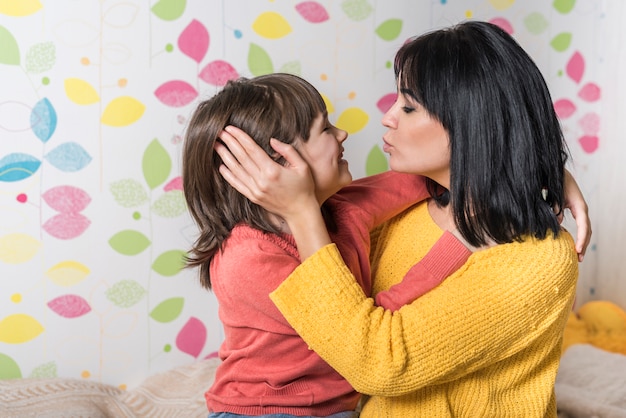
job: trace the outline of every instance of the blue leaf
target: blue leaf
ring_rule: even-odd
[[[91,162],[92,158],[84,149],[82,146],[74,142],[69,142],[60,145],[45,155],[45,158],[55,167],[64,172],[74,172],[82,169]]]
[[[0,160],[0,181],[11,182],[22,180],[31,176],[39,169],[42,162],[29,155],[20,153],[14,153],[6,156]]]
[[[31,128],[35,134],[42,142],[46,143],[51,137],[56,129],[57,119],[57,114],[49,100],[46,98],[42,98],[33,108],[30,119]]]

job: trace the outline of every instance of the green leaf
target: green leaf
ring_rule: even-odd
[[[144,186],[135,179],[124,179],[111,183],[110,190],[116,202],[123,207],[130,208],[139,206],[149,201],[149,198]]]
[[[144,177],[150,189],[154,189],[164,182],[169,176],[171,170],[172,164],[170,156],[163,146],[159,142],[156,138],[147,147],[143,155],[142,166]]]
[[[145,235],[138,231],[130,230],[125,230],[116,234],[110,238],[109,243],[114,250],[124,255],[135,255],[140,253],[146,249],[151,243],[149,239]]]
[[[367,18],[371,15],[373,11],[373,7],[365,0],[344,0],[341,5],[343,11],[351,20],[355,21],[359,21],[363,20]]]
[[[164,20],[168,21],[172,21],[179,18],[183,13],[185,9],[186,5],[186,0],[159,0],[151,9],[152,13],[153,13],[158,17]]]
[[[28,73],[39,74],[48,71],[54,66],[56,59],[56,52],[55,45],[51,42],[46,42],[33,45],[28,51],[25,58],[25,68]]]
[[[562,52],[568,49],[571,43],[572,38],[572,34],[568,32],[561,32],[554,37],[550,43],[553,49],[558,52]]]
[[[524,20],[524,24],[528,31],[536,35],[540,34],[548,28],[549,24],[548,20],[539,12],[533,12],[527,16]]]
[[[274,73],[274,69],[272,61],[269,55],[263,48],[256,44],[252,43],[251,42],[248,54],[248,66],[252,75],[257,76]]]
[[[18,45],[13,35],[4,27],[0,25],[0,64],[15,65],[20,65],[20,54]]]
[[[187,208],[183,193],[181,190],[172,190],[165,193],[158,198],[154,203],[152,207],[153,212],[158,215],[167,218],[174,218],[186,212]]]
[[[57,377],[57,367],[56,363],[51,361],[43,364],[33,369],[29,377],[32,378],[52,378]]]
[[[390,41],[396,39],[401,33],[403,21],[399,19],[388,19],[382,23],[377,27],[375,31],[378,36],[382,39],[386,41]]]
[[[282,65],[280,69],[279,68],[279,72],[287,73],[296,75],[300,75],[302,74],[302,70],[300,61],[291,61]]]
[[[12,358],[7,355],[0,353],[0,379],[13,379],[22,377],[21,371],[18,365]]]
[[[174,320],[179,316],[182,311],[184,304],[184,298],[180,297],[175,297],[163,301],[152,310],[150,314],[150,317],[159,322],[163,323],[170,322]]]
[[[381,173],[389,170],[387,158],[378,145],[375,145],[370,151],[367,157],[366,164],[366,175],[371,175]]]
[[[563,14],[567,14],[568,13],[573,9],[576,2],[576,0],[554,0],[553,5],[554,9]]]
[[[152,265],[152,269],[156,272],[164,276],[173,276],[180,272],[180,270],[184,267],[185,263],[185,259],[186,253],[180,250],[171,250],[163,253],[158,256]]]
[[[109,288],[105,293],[106,297],[115,305],[122,308],[128,308],[139,302],[147,292],[137,281],[131,280],[121,280]]]

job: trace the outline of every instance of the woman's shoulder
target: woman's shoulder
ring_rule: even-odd
[[[550,230],[544,238],[539,238],[531,236],[526,236],[521,240],[510,243],[497,245],[488,249],[474,253],[470,258],[479,265],[490,266],[495,270],[504,270],[520,272],[520,276],[536,277],[538,276],[545,277],[577,279],[578,273],[578,260],[573,237],[567,230],[563,229],[555,236]]]

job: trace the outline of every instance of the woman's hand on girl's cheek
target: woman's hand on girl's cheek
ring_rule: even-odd
[[[225,145],[216,144],[216,150],[225,164],[220,167],[220,172],[229,184],[253,202],[260,205],[267,210],[280,216],[287,217],[297,211],[299,205],[318,204],[315,195],[315,189],[313,179],[308,165],[291,145],[272,139],[271,144],[278,154],[284,157],[287,163],[284,167],[273,160],[243,130],[229,126],[219,136]]]

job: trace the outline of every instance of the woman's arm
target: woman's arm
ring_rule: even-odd
[[[333,245],[325,247],[303,262],[270,297],[306,343],[352,384],[357,391],[371,395],[398,396],[429,386],[451,381],[524,352],[542,356],[558,348],[561,333],[573,301],[577,274],[577,265],[571,237],[564,232],[558,240],[547,239],[537,244],[532,242],[505,244],[475,253],[466,265],[448,278],[436,289],[394,313],[375,306],[372,299],[363,294]]]
[[[220,136],[225,145],[216,144],[216,149],[225,164],[219,169],[227,181],[240,192],[267,210],[284,218],[289,225],[297,242],[300,253],[303,260],[324,246],[331,242],[319,209],[319,204],[315,196],[313,179],[308,166],[292,146],[274,139],[270,140],[272,147],[287,160],[288,166],[282,166],[274,161],[244,132],[237,128],[229,126]],[[566,169],[565,178],[565,195],[566,208],[570,209],[577,226],[576,249],[579,261],[582,261],[591,237],[591,225],[588,213],[588,207],[580,189],[570,173]]]

